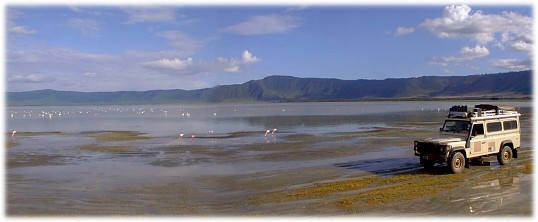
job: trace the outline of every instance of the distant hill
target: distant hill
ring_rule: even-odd
[[[218,86],[211,88],[192,90],[161,90],[139,91],[101,92],[78,92],[47,90],[42,90],[23,92],[7,92],[7,105],[75,105],[98,104],[158,104],[181,103],[211,103],[234,102],[279,102],[286,101],[290,102],[307,101],[350,101],[373,100],[421,100],[444,99],[514,99],[531,98],[532,90],[532,70],[515,72],[462,76],[428,76],[413,78],[394,78],[382,80],[348,80],[317,78],[300,78],[288,76],[270,76],[260,80],[253,80],[242,84]]]

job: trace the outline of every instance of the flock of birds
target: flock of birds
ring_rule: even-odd
[[[153,113],[162,113],[166,117],[170,116],[168,110],[149,108],[78,108],[80,109],[64,110],[35,110],[13,111],[10,112],[10,117],[13,118],[38,118],[49,119],[66,117],[73,116],[97,116],[101,114],[110,113],[126,113],[130,112],[137,115],[141,115]],[[187,118],[191,117],[191,113],[185,111],[185,109],[179,109],[175,110],[181,118]],[[264,137],[267,137],[270,133],[272,137],[278,129],[275,128],[271,130],[269,129],[265,131]],[[178,135],[178,141],[181,143],[185,136],[184,132]],[[190,137],[189,142],[193,143],[197,135],[193,134]],[[17,132],[18,131],[12,131],[11,138],[14,138]],[[212,117],[217,117],[217,112],[212,113]],[[213,129],[207,132],[210,134],[214,134]],[[238,111],[235,108],[234,111]]]
[[[275,127],[272,131],[272,133],[271,130],[266,130],[266,132],[264,136],[267,137],[268,133],[269,135],[270,131],[273,136],[274,134],[277,129]]]
[[[271,136],[275,136],[274,135],[277,130],[277,128],[275,128],[271,130],[269,129],[265,131],[264,137],[267,138],[268,135],[271,134]],[[178,141],[181,145],[182,139],[183,139],[185,135],[184,133],[180,133],[178,136]],[[196,135],[194,134],[192,134],[189,140],[189,143],[193,143],[195,139]],[[211,130],[207,132],[210,135],[215,133],[213,132],[215,131]]]
[[[65,117],[82,116],[97,116],[109,113],[119,113],[123,115],[122,113],[133,113],[137,115],[151,115],[160,114],[168,117],[170,111],[165,109],[157,108],[75,108],[68,110],[14,110],[10,111],[10,118],[23,118],[40,117],[46,119],[61,118]],[[177,112],[179,116],[183,118],[187,118],[191,116],[191,113],[184,111],[186,110],[181,108],[179,109],[173,110],[170,112]],[[216,112],[213,114],[214,118],[217,114]]]

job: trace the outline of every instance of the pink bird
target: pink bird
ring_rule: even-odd
[[[190,141],[188,141],[192,143],[194,141],[195,135],[192,135]]]

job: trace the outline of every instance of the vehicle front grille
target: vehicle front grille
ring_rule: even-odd
[[[443,154],[443,149],[441,149],[445,147],[441,147],[441,145],[433,143],[425,142],[417,142],[416,145],[415,150],[419,153],[423,155],[435,154],[440,155],[438,154]]]

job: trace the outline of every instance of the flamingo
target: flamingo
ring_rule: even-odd
[[[192,143],[194,141],[195,135],[192,135],[190,141],[188,141]]]
[[[272,132],[270,131],[272,130],[266,130],[265,137],[267,137],[268,133]]]
[[[181,138],[185,135],[183,133],[179,134],[179,138],[178,136],[179,140],[178,138],[179,142],[181,142]]]
[[[13,138],[15,135],[17,131],[13,131],[11,137]]]
[[[274,128],[271,133],[273,136],[274,134],[277,130],[278,129]]]

